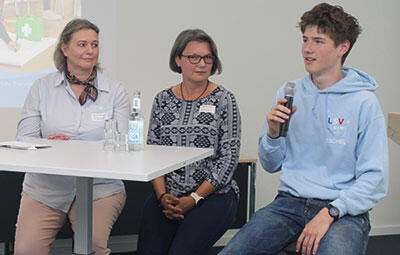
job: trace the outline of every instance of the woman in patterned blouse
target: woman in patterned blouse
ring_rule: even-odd
[[[145,204],[139,237],[138,254],[192,254],[205,254],[208,250],[225,232],[233,221],[237,208],[239,196],[238,186],[232,178],[238,160],[240,147],[241,122],[238,106],[234,95],[222,86],[216,84],[208,80],[209,76],[222,71],[222,67],[218,55],[216,46],[210,36],[200,29],[192,29],[181,32],[178,36],[171,51],[170,60],[170,68],[175,72],[182,74],[182,82],[157,94],[154,100],[147,139],[147,143],[168,146],[181,146],[207,148],[214,148],[214,155],[153,180],[154,193],[150,195]]]

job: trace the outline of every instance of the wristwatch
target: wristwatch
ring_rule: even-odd
[[[196,206],[200,206],[204,201],[204,198],[198,195],[197,193],[193,192],[189,195],[195,200],[195,202]]]
[[[339,209],[334,206],[330,204],[329,203],[326,207],[328,210],[329,215],[333,218],[334,218],[334,221],[338,220],[340,212],[339,213]]]

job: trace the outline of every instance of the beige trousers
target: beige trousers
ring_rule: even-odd
[[[59,210],[51,208],[44,204],[35,200],[22,191],[19,213],[17,219],[14,252],[15,255],[48,255],[50,251],[50,245],[55,239],[58,232],[65,223],[68,216],[73,229],[75,232],[76,220],[76,203],[74,201],[68,213],[65,213]],[[126,196],[125,192],[121,192],[110,196],[93,201],[93,237],[92,246],[96,255],[107,255],[111,253],[111,249],[107,248],[107,244],[112,227],[120,214],[125,204]]]

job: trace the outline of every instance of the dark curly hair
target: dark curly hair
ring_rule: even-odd
[[[345,12],[342,7],[337,5],[335,6],[326,3],[322,3],[315,6],[309,11],[305,12],[300,19],[299,26],[303,34],[307,26],[317,26],[320,32],[324,33],[330,36],[334,42],[336,47],[347,40],[351,43],[350,44],[349,50],[343,55],[342,60],[342,65],[357,39],[362,30],[356,18]]]

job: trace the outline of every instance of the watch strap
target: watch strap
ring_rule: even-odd
[[[338,208],[337,208],[331,204],[328,204],[326,207],[328,210],[329,215],[335,220],[333,221],[337,221],[339,218],[340,213]]]
[[[198,193],[193,192],[189,195],[195,200],[195,204],[198,205],[200,201],[204,200],[205,199],[197,194]]]

